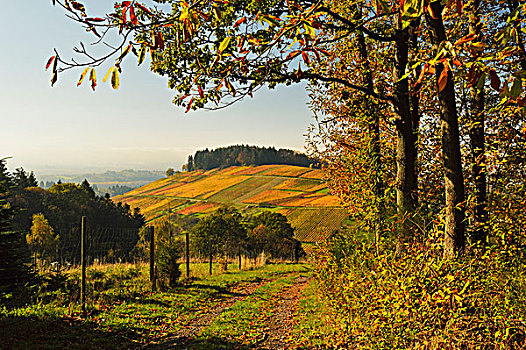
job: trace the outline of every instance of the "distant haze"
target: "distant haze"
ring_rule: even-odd
[[[12,156],[8,163],[9,170],[22,166],[38,175],[69,174],[128,169],[149,169],[166,170],[169,166],[179,171],[189,155],[200,149],[240,144],[246,144],[303,150],[304,140],[303,135],[311,121],[311,114],[306,105],[308,100],[304,85],[277,88],[270,91],[264,88],[254,94],[254,99],[247,99],[223,110],[184,113],[184,109],[175,107],[171,103],[174,93],[167,88],[166,79],[150,73],[147,61],[139,68],[133,59],[124,62],[120,89],[115,91],[101,81],[111,63],[98,68],[99,85],[96,92],[92,92],[87,83],[77,89],[76,84],[81,71],[68,71],[61,74],[55,87],[50,87],[50,74],[44,70],[45,63],[56,48],[66,60],[73,56],[72,49],[81,40],[87,44],[93,42],[93,37],[65,17],[63,12],[46,1],[32,1],[30,7],[26,1],[7,1],[0,12],[0,23],[15,35],[6,35],[3,44],[10,53],[0,56],[0,158]],[[90,2],[86,4],[89,14],[100,15],[113,8],[113,2]],[[23,14],[24,20],[12,14]]]

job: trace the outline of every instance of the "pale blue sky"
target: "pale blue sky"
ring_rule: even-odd
[[[198,111],[185,114],[183,109],[172,105],[173,94],[166,86],[166,80],[150,72],[147,64],[137,68],[135,61],[130,60],[124,67],[119,90],[114,92],[110,86],[101,82],[108,66],[103,66],[97,70],[99,85],[96,92],[92,92],[86,81],[80,88],[75,87],[80,71],[69,71],[61,74],[55,87],[50,87],[50,73],[44,70],[45,63],[56,47],[64,58],[73,56],[72,48],[81,40],[88,44],[94,40],[81,28],[66,18],[60,8],[52,7],[50,0],[4,1],[0,15],[0,26],[4,34],[0,58],[0,158],[12,156],[8,163],[10,169],[21,166],[38,174],[91,171],[117,170],[126,168],[153,169],[180,168],[188,155],[200,149],[240,143],[281,147],[303,150],[304,140],[303,135],[312,119],[308,109],[306,92],[302,86],[280,88],[270,91],[262,89],[252,98],[220,111]],[[113,6],[113,1],[83,1],[90,15],[99,15]]]

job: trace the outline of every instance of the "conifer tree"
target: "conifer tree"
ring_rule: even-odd
[[[29,252],[21,234],[12,231],[11,225],[13,214],[13,210],[7,200],[8,192],[8,180],[10,177],[6,170],[5,164],[5,160],[1,158],[0,163],[0,303],[5,295],[13,292],[18,288],[22,288],[31,280],[31,276],[29,264],[30,259]]]

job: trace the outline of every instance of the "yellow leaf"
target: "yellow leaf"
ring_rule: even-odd
[[[227,47],[231,39],[231,37],[226,37],[221,43],[219,47],[219,52],[222,53]]]
[[[313,38],[315,37],[315,31],[314,27],[307,23],[303,23],[305,24],[303,25],[306,31],[312,39]]]
[[[138,65],[141,65],[143,63],[145,56],[145,54],[147,47],[143,45],[139,50],[138,57]]]
[[[86,75],[89,70],[89,67],[87,67],[82,73],[79,80],[77,84],[77,86],[80,86],[82,83]]]
[[[107,73],[103,79],[103,83],[105,83],[110,75],[114,68],[115,67],[110,67]]]
[[[119,73],[117,68],[115,67],[113,67],[111,78],[111,83],[114,90],[118,89],[119,85]]]

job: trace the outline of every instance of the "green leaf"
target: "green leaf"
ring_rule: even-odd
[[[146,46],[141,46],[141,47],[138,54],[138,65],[141,65],[143,63],[145,56],[146,50]]]
[[[483,89],[487,76],[487,73],[482,73],[477,82],[476,88],[479,92],[480,91]]]
[[[522,92],[523,87],[522,86],[522,79],[520,78],[515,78],[514,82],[511,88],[510,93],[511,98],[516,99]]]

